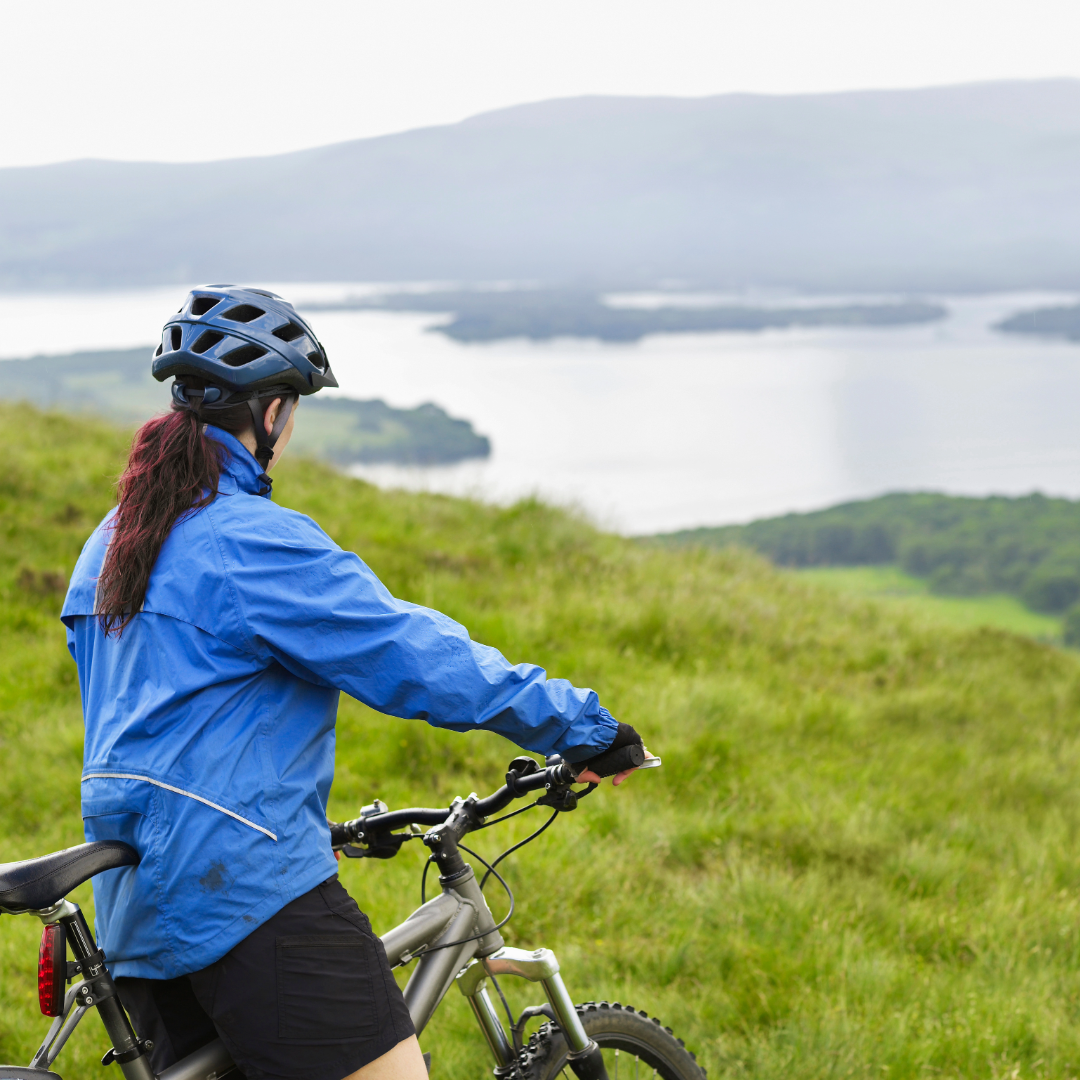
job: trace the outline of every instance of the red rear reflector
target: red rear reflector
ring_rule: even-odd
[[[65,994],[66,974],[66,934],[63,926],[57,922],[44,926],[39,951],[38,976],[38,990],[40,1011],[46,1016],[55,1017],[62,1013]]]

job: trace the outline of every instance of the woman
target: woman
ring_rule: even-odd
[[[440,613],[395,599],[356,555],[342,550],[309,518],[273,505],[269,473],[290,440],[298,398],[337,383],[311,327],[279,296],[258,290],[216,285],[194,291],[166,325],[152,364],[156,379],[174,378],[172,412],[147,422],[137,433],[119,489],[119,504],[90,537],[77,564],[62,614],[78,669],[86,726],[82,804],[87,840],[121,839],[138,849],[141,862],[95,879],[96,929],[140,1037],[153,1039],[156,1072],[220,1034],[245,1076],[262,1080],[419,1079],[427,1075],[405,1004],[367,919],[338,883],[326,820],[339,692],[345,691],[380,712],[461,731],[494,730],[533,752],[562,754],[589,781],[589,760],[639,737],[600,706],[595,695],[471,641],[465,629]]]

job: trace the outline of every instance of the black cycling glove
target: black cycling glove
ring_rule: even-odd
[[[613,741],[604,751],[584,761],[576,763],[572,766],[576,774],[589,769],[602,778],[614,775],[620,772],[638,767],[645,761],[645,753],[642,738],[631,725],[619,721],[617,732]]]

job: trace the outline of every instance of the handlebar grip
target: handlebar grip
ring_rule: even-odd
[[[602,778],[608,777],[624,771],[640,767],[645,762],[645,751],[643,745],[639,743],[632,743],[604,754],[584,764],[592,771]]]

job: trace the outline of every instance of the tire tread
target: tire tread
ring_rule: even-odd
[[[530,1036],[528,1042],[521,1052],[518,1061],[521,1076],[527,1080],[550,1080],[549,1074],[543,1071],[556,1050],[562,1054],[564,1046],[561,1029],[553,1022],[547,1021]],[[619,1002],[591,1001],[577,1005],[576,1009],[583,1021],[592,1020],[597,1011],[625,1012],[655,1024],[665,1036],[674,1043],[678,1053],[685,1054],[689,1061],[685,1063],[686,1080],[706,1080],[706,1071],[697,1063],[696,1055],[685,1047],[685,1043],[657,1018],[649,1016],[647,1012]]]

